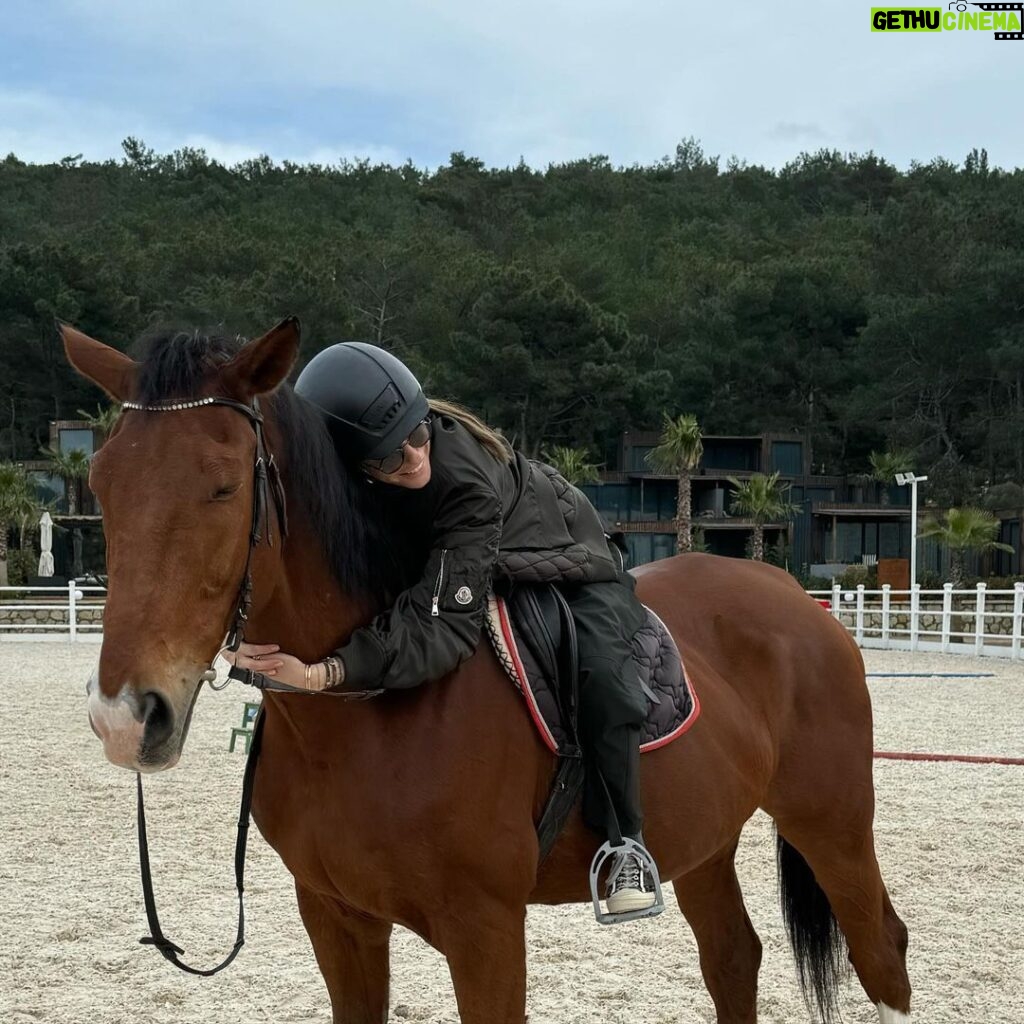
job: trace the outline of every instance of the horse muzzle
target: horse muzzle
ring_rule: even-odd
[[[151,773],[173,767],[179,760],[190,720],[192,707],[199,688],[198,681],[190,698],[180,702],[180,708],[163,692],[155,688],[145,689],[125,684],[114,697],[108,698],[101,692],[95,673],[87,685],[89,725],[103,743],[105,756],[113,764],[130,770]]]

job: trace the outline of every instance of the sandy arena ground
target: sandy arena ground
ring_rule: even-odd
[[[248,943],[233,967],[213,980],[184,976],[136,941],[145,928],[137,865],[133,776],[106,764],[84,714],[84,682],[99,651],[92,643],[4,643],[0,652],[0,1024],[44,1021],[65,1024],[228,1024],[256,1022],[330,1022],[328,998],[299,918],[288,873],[254,830],[247,872]],[[1024,767],[878,761],[876,765],[878,853],[894,903],[911,930],[909,967],[915,991],[914,1021],[930,1024],[1022,1024],[1024,1020]],[[588,907],[536,908],[528,914],[530,1024],[674,1024],[715,1021],[690,933],[673,905],[657,920],[608,929],[597,926]],[[243,757],[226,751],[230,727],[240,720],[242,695],[235,689],[201,696],[180,769],[148,780],[147,798],[157,895],[167,933],[186,947],[187,959],[204,966],[217,962],[233,942],[235,921],[232,853]],[[995,672],[995,679],[872,679],[878,749],[1024,756],[1024,666],[999,660],[868,651],[868,672]],[[777,907],[772,836],[766,817],[751,820],[740,848],[739,868],[749,912],[765,948],[760,991],[761,1021],[807,1022]],[[392,1020],[451,1024],[459,1019],[443,959],[415,936],[399,931],[393,942]],[[842,1010],[847,1024],[878,1020],[853,979],[842,994]]]

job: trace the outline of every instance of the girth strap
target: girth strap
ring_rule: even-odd
[[[559,688],[567,741],[560,753],[554,781],[537,826],[539,849],[539,861],[543,862],[554,845],[577,801],[584,782],[584,766],[578,733],[579,654],[575,624],[569,605],[557,587],[550,587],[558,609],[563,642],[559,653],[565,652],[558,669],[564,683]]]

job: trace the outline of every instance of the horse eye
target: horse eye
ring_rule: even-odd
[[[226,500],[234,495],[241,488],[241,484],[233,484],[223,486],[217,489],[212,496],[212,500],[217,501],[221,501]]]

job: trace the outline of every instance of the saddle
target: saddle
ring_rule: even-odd
[[[542,741],[559,759],[555,782],[538,826],[542,859],[553,845],[577,799],[583,780],[583,762],[577,730],[578,684],[579,666],[575,624],[567,603],[556,586],[549,584],[516,584],[506,598],[489,593],[485,627],[496,654],[523,700]],[[648,696],[648,714],[641,733],[641,753],[661,748],[685,733],[699,716],[700,706],[677,647],[666,626],[653,611],[645,606],[645,620],[632,639],[633,660],[637,673],[637,684]]]

